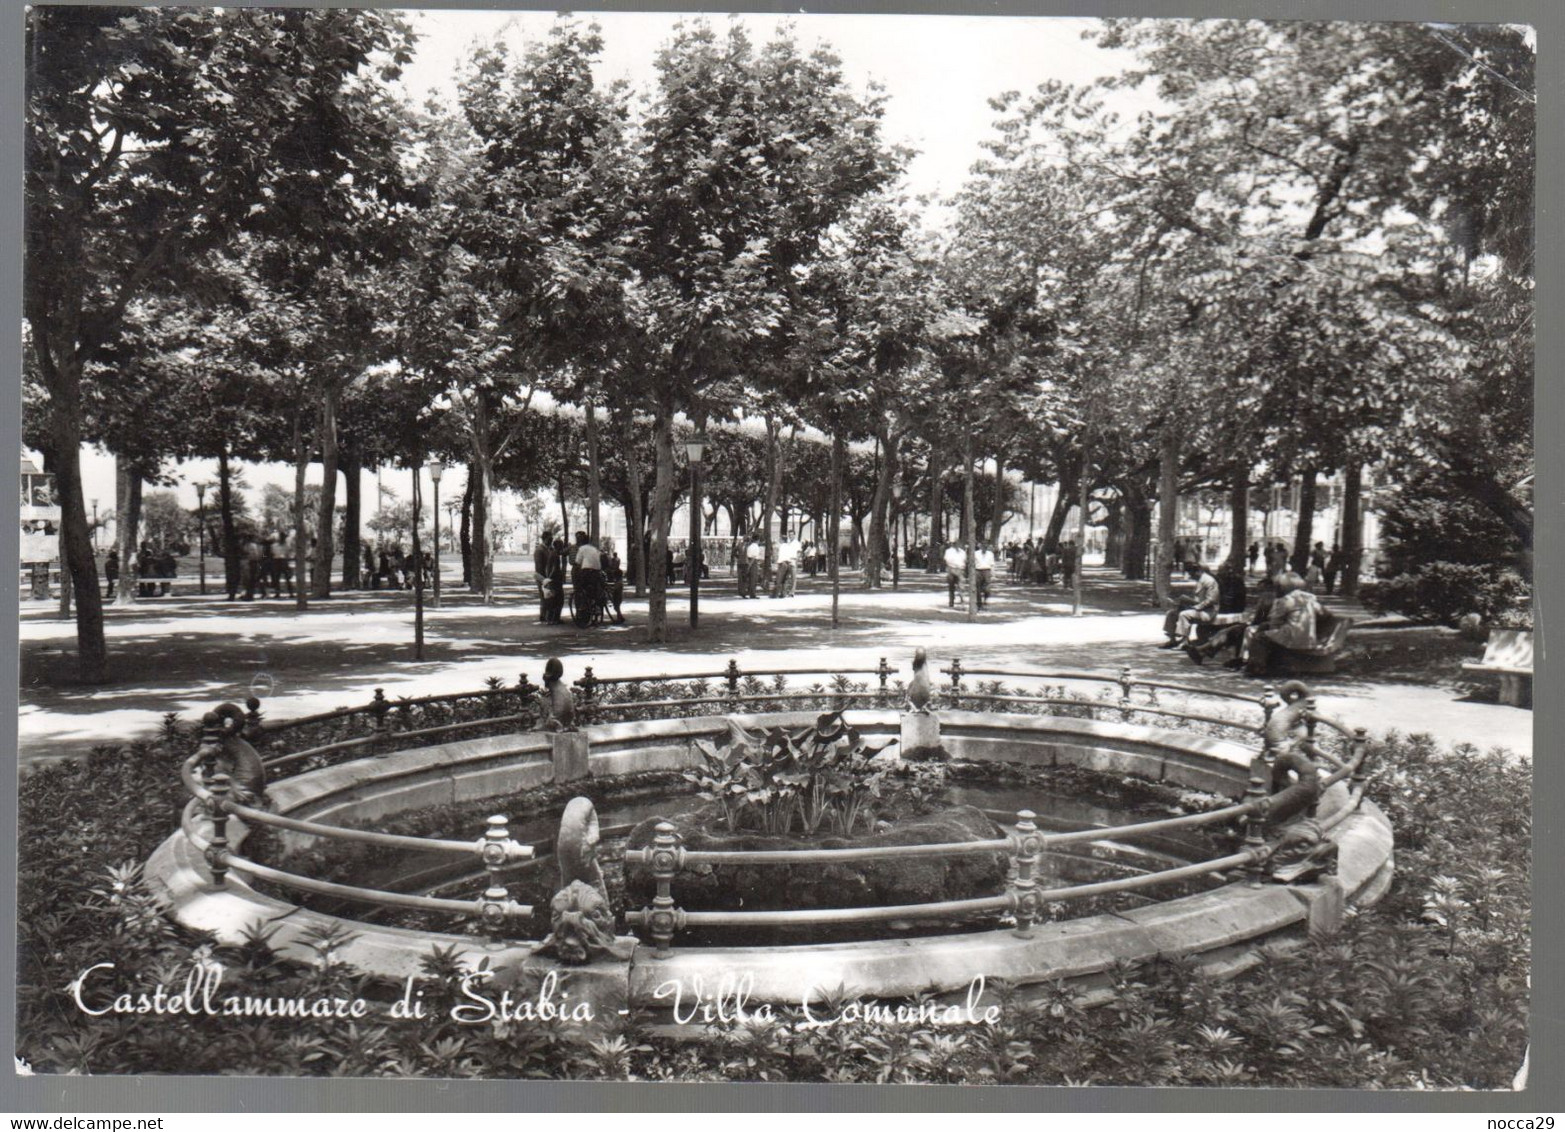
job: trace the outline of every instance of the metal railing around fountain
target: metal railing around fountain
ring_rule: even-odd
[[[685,850],[673,825],[660,823],[651,848],[626,852],[626,862],[650,865],[658,891],[652,907],[627,913],[627,922],[647,928],[661,957],[668,954],[675,931],[686,926],[822,925],[999,913],[1014,916],[1018,933],[1026,936],[1048,902],[1122,892],[1243,867],[1257,885],[1269,851],[1259,834],[1270,802],[1265,783],[1272,756],[1269,739],[1253,763],[1244,801],[1209,812],[1123,826],[1045,835],[1037,829],[1032,811],[1019,810],[1015,830],[1004,838],[932,845],[762,851]],[[511,901],[500,873],[535,854],[509,837],[507,816],[490,816],[485,834],[474,841],[418,837],[343,827],[270,813],[236,798],[232,776],[214,770],[225,739],[220,713],[207,714],[201,747],[181,768],[190,795],[184,828],[221,888],[230,868],[263,881],[311,894],[387,906],[479,917],[498,936],[509,917],[531,915],[532,907]],[[813,910],[686,912],[676,907],[670,891],[674,875],[686,864],[776,865],[956,856],[1004,851],[1012,856],[1008,889],[1000,895],[911,905]],[[368,704],[280,721],[264,720],[253,697],[242,714],[227,704],[234,734],[272,749],[271,757],[259,758],[258,782],[286,767],[294,773],[329,765],[341,754],[380,756],[402,747],[484,727],[518,730],[538,722],[537,688],[524,673],[513,687],[492,679],[483,690],[390,700],[379,687]],[[1129,722],[1142,718],[1168,718],[1262,737],[1282,700],[1270,684],[1260,697],[1133,676],[1129,668],[1114,672],[1062,669],[966,668],[954,657],[941,703],[952,710],[971,707]],[[596,678],[590,665],[575,683],[582,722],[601,723],[617,716],[717,708],[728,714],[751,704],[775,709],[897,707],[906,690],[884,657],[874,669],[776,668],[744,670],[731,658],[723,670],[672,675]],[[489,887],[476,901],[459,901],[338,884],[283,871],[240,857],[228,848],[229,818],[318,837],[408,850],[476,856],[489,873]],[[1053,848],[1075,843],[1114,841],[1226,822],[1241,822],[1247,830],[1244,848],[1221,858],[1132,877],[1040,890],[1033,876],[1039,859]],[[1303,703],[1304,752],[1333,766],[1321,788],[1352,778],[1348,803],[1319,824],[1328,831],[1356,809],[1363,793],[1366,734],[1319,712],[1312,697]],[[1262,711],[1261,723],[1166,706],[1159,692],[1242,704]],[[280,735],[313,727],[337,735],[360,718],[369,720],[369,734],[338,737],[292,752],[281,750]],[[1346,754],[1333,754],[1316,736],[1321,724],[1345,740]],[[1110,698],[1071,695],[1066,684],[1101,683]],[[1043,683],[1042,695],[1004,686],[1003,680]],[[791,689],[788,677],[823,676],[829,681]],[[463,704],[480,704],[483,715],[455,719]],[[1001,678],[969,690],[963,679]],[[211,822],[211,837],[199,829],[203,815]],[[423,725],[444,710],[452,719]],[[712,680],[723,681],[719,695],[710,694]]]
[[[1050,834],[1038,830],[1033,811],[1019,810],[1013,832],[1004,838],[918,845],[790,850],[688,850],[680,844],[679,831],[672,822],[658,822],[651,847],[625,852],[625,863],[648,865],[657,890],[651,907],[626,913],[627,923],[647,930],[659,959],[671,956],[674,934],[688,927],[792,927],[855,924],[914,919],[937,919],[999,913],[1014,917],[1016,935],[1028,939],[1048,903],[1121,893],[1242,868],[1252,886],[1260,886],[1272,849],[1261,836],[1272,800],[1265,785],[1271,762],[1264,753],[1253,761],[1245,801],[1203,813],[1119,826]],[[671,890],[676,876],[683,868],[720,865],[781,866],[951,857],[1007,851],[1012,860],[1006,892],[993,896],[898,905],[826,909],[746,911],[687,911],[678,907]],[[1126,841],[1147,835],[1228,823],[1243,823],[1246,833],[1241,849],[1222,857],[1135,876],[1048,889],[1039,888],[1035,873],[1042,857],[1066,845],[1087,842]],[[1366,745],[1361,734],[1355,740],[1352,755],[1321,781],[1321,790],[1351,778],[1347,802],[1316,824],[1324,835],[1357,809],[1364,793]]]

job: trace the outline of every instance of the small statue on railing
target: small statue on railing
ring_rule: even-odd
[[[200,754],[204,772],[208,777],[220,773],[229,775],[232,783],[231,798],[242,804],[254,804],[262,800],[265,788],[265,769],[261,758],[254,748],[242,735],[247,719],[246,709],[227,701],[203,716],[202,744]]]
[[[578,796],[568,804],[562,817],[555,848],[559,871],[559,888],[551,901],[551,931],[539,949],[570,965],[585,964],[602,955],[611,953],[615,942],[614,918],[597,853],[600,836],[598,820],[591,800]]]
[[[912,664],[913,674],[907,689],[907,699],[912,712],[922,715],[927,714],[932,695],[932,688],[927,666],[927,656],[924,648],[920,647],[915,650]]]
[[[1308,734],[1307,730],[1309,689],[1302,681],[1290,680],[1277,689],[1283,705],[1273,711],[1266,722],[1263,738],[1268,747],[1279,757],[1286,751],[1295,750]]]
[[[551,658],[547,661],[543,676],[544,686],[537,699],[539,715],[536,731],[570,732],[575,730],[575,701],[569,686],[563,679],[564,671],[560,658]]]
[[[1302,883],[1324,875],[1334,875],[1337,871],[1338,845],[1326,837],[1319,822],[1311,818],[1304,818],[1291,824],[1284,829],[1280,838],[1273,845],[1267,865],[1272,879],[1282,883]]]

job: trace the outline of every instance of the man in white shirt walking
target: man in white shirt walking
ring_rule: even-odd
[[[790,598],[795,596],[795,587],[797,563],[801,548],[797,540],[788,536],[785,531],[782,540],[777,547],[777,563],[778,571],[774,588],[772,594],[773,598]]]
[[[956,543],[951,541],[944,553],[944,561],[946,569],[948,585],[948,607],[954,608],[958,590],[963,587],[967,562],[965,550]]]
[[[980,543],[975,549],[974,559],[975,571],[977,576],[979,609],[985,607],[989,596],[990,586],[996,559],[994,553],[986,544]]]

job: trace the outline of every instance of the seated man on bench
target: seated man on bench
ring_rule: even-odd
[[[1225,661],[1226,667],[1237,668],[1243,666],[1244,636],[1251,626],[1264,627],[1269,623],[1274,597],[1269,589],[1261,593],[1254,608],[1249,612],[1236,615],[1224,613],[1219,615],[1212,625],[1212,631],[1202,639],[1198,630],[1196,642],[1186,646],[1185,651],[1197,666],[1230,650],[1232,655]]]
[[[1289,570],[1276,578],[1277,597],[1265,622],[1251,625],[1246,629],[1244,640],[1244,663],[1246,671],[1254,675],[1265,674],[1271,652],[1277,648],[1309,652],[1318,648],[1316,621],[1322,610],[1317,598],[1305,588],[1303,578]]]
[[[1197,582],[1197,588],[1193,596],[1181,596],[1165,617],[1164,632],[1167,639],[1159,648],[1171,649],[1185,646],[1190,640],[1195,624],[1209,622],[1216,617],[1220,602],[1220,587],[1215,577],[1197,562],[1191,561],[1184,564],[1188,576]]]

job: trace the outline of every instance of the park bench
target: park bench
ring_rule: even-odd
[[[1344,649],[1354,619],[1323,609],[1316,616],[1316,646],[1311,649],[1292,649],[1273,645],[1268,656],[1268,669],[1284,670],[1294,674],[1329,674],[1335,672],[1337,659]]]
[[[1344,650],[1353,619],[1322,609],[1316,616],[1316,646],[1311,649],[1291,649],[1272,644],[1268,650],[1267,669],[1299,674],[1329,674],[1335,672],[1337,659]],[[1248,622],[1250,615],[1241,613],[1222,613],[1211,622],[1195,626],[1195,636],[1198,642],[1203,642],[1220,629]]]
[[[1490,631],[1485,651],[1481,660],[1463,662],[1463,671],[1500,675],[1500,703],[1530,708],[1533,670],[1533,654],[1532,633],[1526,630],[1497,629]]]

